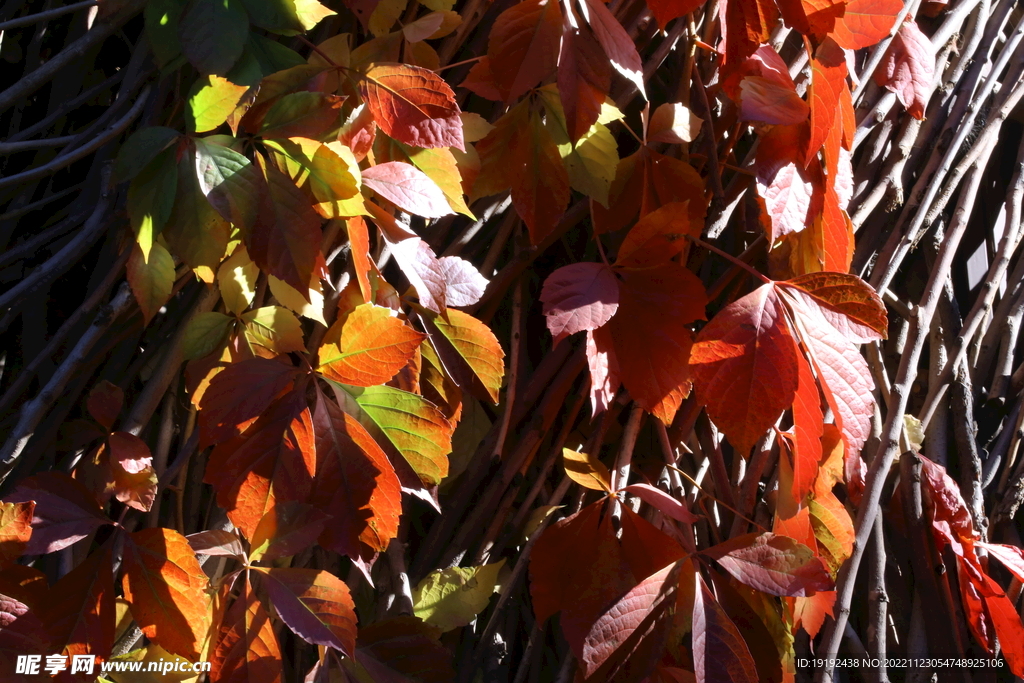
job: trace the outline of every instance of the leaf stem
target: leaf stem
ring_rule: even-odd
[[[711,251],[721,256],[731,262],[735,265],[741,267],[760,280],[765,284],[769,284],[773,281],[761,273],[748,264],[738,259],[732,255],[698,238],[687,236],[693,243]]]
[[[477,62],[485,58],[488,55],[481,55],[483,56],[476,57],[442,66],[434,70],[435,73],[439,73],[448,69],[468,64]]]

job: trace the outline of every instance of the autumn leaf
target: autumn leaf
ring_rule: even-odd
[[[240,592],[225,615],[220,627],[216,645],[210,658],[212,665],[210,676],[212,680],[243,681],[247,683],[279,683],[282,679],[283,669],[280,649],[268,612],[256,595],[246,575]]]
[[[157,491],[157,476],[152,465],[152,456],[147,445],[138,436],[125,432],[114,432],[108,438],[108,443],[111,479],[107,487],[116,499],[129,506],[142,511],[147,511],[152,507]]]
[[[369,561],[375,553],[385,551],[391,539],[397,535],[401,504],[400,482],[386,454],[356,418],[346,413],[323,395],[319,395],[313,415],[313,423],[318,470],[310,501],[333,518],[320,537],[320,543],[356,560]]]
[[[310,643],[334,648],[351,657],[355,650],[356,632],[356,617],[353,603],[346,585],[339,579],[326,571],[300,568],[260,568],[252,568],[260,574],[275,610],[288,627],[298,636]]]
[[[276,401],[241,435],[217,445],[211,454],[204,480],[215,488],[218,503],[228,511],[229,519],[250,539],[259,522],[272,507],[290,501],[305,501],[310,494],[316,469],[311,416],[302,391],[292,391]]]
[[[86,401],[86,407],[90,416],[108,431],[112,430],[123,406],[124,394],[122,389],[108,381],[104,380],[92,388]]]
[[[364,170],[362,176],[364,185],[405,211],[417,215],[429,218],[436,218],[453,213],[442,191],[434,181],[413,165],[398,161],[382,163]]]
[[[170,653],[180,655],[194,661],[198,659],[211,622],[211,601],[208,592],[209,582],[187,540],[177,532],[169,529],[152,528],[132,533],[125,544],[125,596],[131,605],[132,614],[148,638],[159,644]]]
[[[844,14],[836,20],[832,36],[841,48],[854,50],[872,46],[888,36],[902,8],[901,0],[848,0]]]
[[[446,321],[441,315],[429,319],[422,315],[428,333],[447,372],[461,387],[481,399],[497,403],[504,373],[504,352],[490,328],[468,314],[451,308]]]
[[[633,495],[655,508],[665,515],[685,524],[694,524],[699,518],[691,513],[684,504],[664,491],[649,484],[637,483],[623,487],[620,491]]]
[[[810,135],[805,166],[809,165],[827,139],[832,127],[837,121],[836,113],[840,106],[840,91],[846,87],[847,68],[843,51],[830,39],[826,39],[818,48],[811,62],[811,82],[808,92],[808,102],[810,106]]]
[[[402,143],[423,148],[453,147],[464,151],[462,124],[453,92],[443,79],[428,69],[402,64],[379,64],[369,69],[359,82],[360,94],[377,124],[386,134]]]
[[[401,457],[426,485],[437,485],[448,474],[447,456],[451,451],[451,438],[453,427],[436,406],[418,395],[385,386],[361,388],[332,383],[332,387],[342,409],[357,419],[389,456],[394,465],[396,457]]]
[[[755,664],[748,648],[736,626],[709,590],[699,572],[695,574],[696,589],[694,593],[692,622],[694,670],[698,681],[730,681],[734,683],[753,683],[758,680]]]
[[[615,71],[632,83],[646,100],[642,63],[635,44],[624,28],[601,0],[585,0],[578,4],[582,15],[593,31],[595,37]]]
[[[699,238],[702,225],[691,222],[687,202],[672,202],[661,207],[641,218],[627,234],[619,248],[615,263],[616,266],[626,268],[649,268],[663,265],[682,252],[684,261],[689,248],[688,236]]]
[[[274,400],[291,386],[297,375],[295,369],[287,363],[261,358],[255,358],[231,364],[212,380],[200,404],[200,442],[205,446],[223,442],[238,434],[259,417]]]
[[[610,474],[606,466],[595,457],[589,454],[578,452],[568,448],[563,448],[563,462],[566,474],[573,481],[588,489],[607,492],[611,492],[611,481]]]
[[[704,318],[706,296],[700,280],[688,269],[672,262],[659,267],[642,270],[623,270],[620,293],[620,307],[609,324],[621,381],[636,402],[667,424],[671,422],[683,399],[689,394],[691,377],[690,352],[694,337],[688,324]]]
[[[3,499],[6,504],[24,504],[34,500],[31,522],[32,532],[25,549],[26,554],[37,555],[50,553],[67,547],[84,538],[99,528],[112,523],[99,506],[95,498],[83,484],[60,472],[44,472],[22,480],[10,494]]]
[[[66,574],[47,591],[40,607],[39,615],[50,633],[50,652],[57,652],[69,657],[92,654],[101,659],[109,658],[114,644],[115,628],[115,592],[112,544],[108,542],[91,554],[76,567]]]
[[[934,47],[912,19],[908,19],[900,27],[873,76],[876,83],[893,92],[910,115],[918,119],[923,119],[928,100],[931,96],[935,62]]]
[[[211,529],[186,536],[186,540],[197,555],[206,555],[243,558],[245,554],[240,538],[236,533],[218,529]]]
[[[127,265],[127,279],[147,325],[168,301],[172,295],[175,276],[174,259],[163,245],[157,242],[152,244],[147,260],[138,244],[132,247],[132,252]]]
[[[688,107],[680,103],[665,103],[658,106],[650,117],[647,127],[647,142],[662,142],[673,144],[692,142],[700,132],[703,120],[695,115]]]
[[[404,366],[426,336],[416,331],[393,315],[390,309],[369,304],[362,304],[349,314],[342,325],[339,342],[323,344],[318,352],[319,372],[328,378],[346,384],[361,386],[370,386],[387,382]]]
[[[31,525],[35,501],[15,502],[0,502],[0,569],[12,565],[25,551],[29,539],[32,533]]]
[[[425,683],[449,683],[456,675],[452,667],[451,655],[447,648],[439,642],[439,630],[415,617],[392,617],[359,628],[355,658],[375,679],[387,680],[396,673],[408,679]]]
[[[621,383],[617,358],[614,349],[614,344],[609,327],[605,326],[596,330],[587,332],[586,354],[591,378],[590,389],[590,396],[593,416],[601,413],[609,407]]]
[[[783,596],[806,597],[820,591],[832,590],[834,585],[823,565],[811,549],[786,536],[779,536],[769,533],[753,533],[733,538],[704,551],[706,555],[718,561],[721,566],[740,582],[771,595]]]
[[[506,102],[512,102],[555,71],[559,55],[560,40],[562,33],[562,17],[559,3],[552,0],[524,0],[501,13],[494,22],[489,35],[488,54],[491,74],[502,97]]]
[[[822,209],[822,193],[820,189],[820,178],[813,174],[814,166],[809,170],[805,169],[802,151],[808,147],[804,141],[808,128],[804,126],[776,126],[760,140],[755,167],[757,193],[763,200],[770,226],[768,237],[773,244],[787,235],[803,231]]]
[[[588,25],[582,23],[578,28],[564,23],[557,70],[558,87],[570,141],[575,144],[597,121],[611,84],[612,66]]]
[[[330,516],[309,505],[295,501],[288,501],[272,508],[267,512],[257,525],[250,540],[250,561],[257,561],[261,559],[267,562],[280,558],[294,555],[313,545],[323,529]]]
[[[547,277],[540,295],[548,328],[556,342],[565,336],[586,330],[595,330],[609,321],[619,307],[619,284],[614,272],[608,265],[594,263],[578,263],[560,268]]]

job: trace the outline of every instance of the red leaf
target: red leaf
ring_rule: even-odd
[[[87,536],[100,527],[113,523],[102,511],[93,495],[79,482],[60,472],[46,472],[22,480],[11,494],[3,500],[7,503],[20,503],[35,502],[31,524],[32,533],[25,548],[25,553],[33,555],[50,553],[67,547]]]
[[[873,380],[866,362],[852,341],[832,324],[823,312],[827,307],[808,297],[798,303],[790,304],[794,314],[801,322],[801,339],[807,345],[827,401],[831,405],[836,416],[836,421],[841,427],[848,457],[856,456],[860,451],[870,432],[870,423],[873,412]]]
[[[629,657],[630,680],[640,680],[651,672],[661,655],[660,648],[654,648],[654,652],[644,652],[648,657],[641,657],[637,651],[641,646],[641,641],[649,639],[657,641],[663,639],[668,625],[664,618],[667,610],[674,604],[682,562],[674,562],[643,580],[618,600],[598,618],[583,644],[582,671],[588,679],[601,668],[613,668],[605,665],[622,666],[622,661]],[[622,672],[608,673],[608,680]]]
[[[17,656],[30,652],[40,653],[53,651],[50,634],[42,618],[41,611],[50,592],[45,576],[38,570],[22,565],[13,565],[0,572],[0,666],[8,667],[4,671],[15,671]]]
[[[452,656],[446,647],[438,641],[438,630],[415,617],[394,617],[373,623],[359,629],[355,658],[375,680],[385,683],[404,683],[409,680],[421,683],[448,683],[456,678],[452,665]]]
[[[621,540],[617,536],[603,502],[590,505],[578,513],[549,527],[537,541],[530,558],[530,580],[534,611],[539,623],[557,612],[562,612],[561,624],[564,633],[578,659],[582,661],[585,642],[597,620],[619,599],[645,578],[682,557],[684,553],[674,541],[626,508],[623,512]]]
[[[186,539],[197,555],[204,555],[221,556],[242,558],[245,554],[244,549],[237,534],[228,531],[217,529],[212,529],[188,535]]]
[[[758,679],[755,663],[747,646],[735,625],[709,590],[699,572],[695,576],[696,586],[692,613],[693,657],[697,683],[755,683]]]
[[[734,538],[705,550],[704,554],[717,560],[722,567],[741,583],[771,595],[782,596],[806,597],[820,591],[833,590],[834,584],[824,566],[811,549],[789,537],[766,533],[753,533]]]
[[[669,517],[686,524],[695,524],[700,518],[692,514],[685,505],[664,491],[648,484],[636,483],[625,487],[621,490],[636,496]]]
[[[501,101],[503,97],[494,79],[489,57],[485,55],[474,64],[460,85],[483,98],[495,101]]]
[[[781,86],[769,79],[756,76],[746,76],[740,83],[740,114],[743,119],[759,121],[772,124],[799,124],[807,119],[809,111],[807,104],[799,96],[793,86]]]
[[[121,388],[103,379],[92,389],[87,400],[87,408],[91,416],[108,431],[112,430],[123,404],[124,393]]]
[[[722,309],[700,333],[692,350],[690,361],[698,398],[707,408],[709,415],[738,449],[744,453],[777,421],[782,412],[792,404],[797,388],[797,347],[785,319],[784,307],[775,285],[767,284]]]
[[[760,45],[767,42],[779,16],[778,8],[773,0],[728,0],[720,3],[719,10],[723,42],[719,47],[719,51],[727,56],[727,60],[742,60],[755,52]]]
[[[107,543],[64,576],[48,591],[41,606],[40,615],[51,635],[52,652],[59,653],[69,657],[91,654],[102,660],[109,658],[114,643],[115,631],[115,599],[114,570],[111,544]],[[71,677],[68,672],[64,672],[63,681],[84,681],[89,679],[81,676]]]
[[[595,330],[609,321],[619,307],[619,284],[614,272],[607,265],[596,263],[577,263],[557,269],[546,278],[540,295],[548,327],[556,342],[565,336],[586,330]]]
[[[816,381],[806,360],[800,357],[797,368],[798,383],[793,405],[794,438],[793,459],[793,496],[796,501],[802,501],[810,493],[816,478],[822,455],[823,418],[820,395]]]
[[[642,96],[646,97],[643,76],[643,66],[634,42],[626,31],[601,0],[584,0],[578,6],[584,18],[590,26],[611,65],[619,74],[633,83]]]
[[[371,67],[360,81],[360,94],[378,125],[386,134],[402,143],[422,148],[454,147],[464,151],[462,123],[453,91],[441,77],[428,69],[404,64],[382,64]]]
[[[489,35],[488,50],[489,64],[495,83],[505,102],[512,102],[550,75],[556,68],[562,31],[562,18],[559,3],[554,0],[524,0],[502,13],[495,19]]]
[[[981,574],[986,590],[981,591],[986,611],[993,625],[1005,658],[1013,675],[1018,677],[1024,675],[1024,626],[1013,601],[1009,599],[998,583],[987,574]],[[989,654],[995,654],[994,648],[989,650]]]
[[[146,443],[136,436],[126,432],[113,432],[108,439],[111,479],[108,485],[108,493],[112,492],[115,498],[126,505],[145,512],[150,510],[157,495],[157,477],[152,465],[152,456]]]
[[[587,338],[586,352],[591,379],[590,386],[590,395],[593,415],[595,416],[609,407],[621,383],[617,358],[615,354],[609,325],[593,331],[587,331]]]
[[[888,314],[878,294],[866,283],[855,275],[832,272],[823,272],[799,276],[780,284],[788,295],[797,298],[807,308],[816,308],[832,327],[839,331],[841,335],[856,343],[864,343],[885,339],[887,335]]]
[[[824,624],[826,617],[834,616],[833,610],[837,594],[835,591],[821,591],[810,597],[784,598],[782,599],[792,604],[794,630],[801,627],[808,633],[811,638],[815,638]]]
[[[204,481],[214,486],[218,503],[227,510],[231,521],[250,539],[256,526],[267,512],[276,505],[289,501],[305,501],[311,490],[313,477],[316,470],[311,417],[302,392],[296,390],[277,401],[243,434],[217,446],[211,454]]]
[[[269,614],[260,602],[252,588],[246,575],[242,590],[225,615],[221,625],[218,640],[211,657],[212,666],[210,679],[226,683],[280,683],[284,671],[281,653]]]
[[[658,268],[622,272],[619,310],[609,323],[622,382],[637,403],[667,424],[671,422],[682,400],[689,394],[691,373],[689,359],[693,336],[688,324],[705,317],[706,295],[701,281],[689,270],[672,262]]]
[[[804,230],[821,211],[823,194],[820,190],[820,171],[814,175],[814,166],[805,171],[803,150],[808,148],[804,138],[809,128],[802,126],[777,126],[761,139],[755,166],[758,195],[763,199],[771,227],[769,237],[773,244],[784,236]]]
[[[333,517],[321,537],[322,545],[354,559],[371,560],[375,553],[385,550],[390,540],[396,536],[401,512],[401,492],[399,480],[385,453],[358,421],[321,394],[317,401],[313,419],[318,469],[311,502]]]
[[[856,50],[874,45],[888,36],[904,4],[900,0],[850,0],[846,5],[844,14],[836,20],[832,36],[841,48]]]
[[[0,502],[0,569],[10,566],[24,553],[33,530],[31,525],[35,503],[30,501],[16,503],[10,502]]]
[[[275,610],[288,627],[297,635],[310,643],[335,648],[350,657],[355,650],[356,632],[356,618],[353,601],[344,582],[326,571],[295,568],[253,568],[265,578],[265,585]]]
[[[668,23],[671,20],[685,15],[701,7],[703,3],[698,0],[647,0],[647,4],[657,20],[660,27],[664,30]]]
[[[557,75],[558,88],[570,140],[574,143],[587,132],[598,119],[611,84],[612,67],[587,24],[582,24],[576,29],[566,21],[563,28]]]
[[[257,357],[233,363],[213,378],[200,403],[200,446],[204,447],[226,441],[243,431],[257,419],[275,399],[291,387],[297,375],[295,368],[284,362]]]
[[[1019,580],[1024,581],[1024,550],[1018,547],[1010,545],[986,543],[981,541],[975,541],[974,546],[987,550],[990,556],[996,558],[1013,576]]]
[[[836,20],[843,15],[846,5],[845,1],[825,0],[779,0],[778,4],[786,26],[794,28],[802,34],[814,37],[816,42],[820,42],[826,35],[834,30]]]
[[[362,171],[362,180],[365,185],[404,211],[427,218],[436,218],[454,213],[451,209],[442,191],[433,180],[411,164],[394,161],[376,165]]]
[[[927,36],[923,34],[911,18],[904,22],[891,42],[883,59],[873,76],[876,83],[895,93],[896,97],[910,114],[917,119],[923,119],[926,106],[932,90],[935,59],[934,48]]]
[[[125,545],[124,559],[125,573],[124,593],[131,606],[132,615],[148,638],[170,652],[194,661],[199,658],[211,624],[211,601],[208,593],[209,581],[187,540],[177,532],[169,529],[153,528],[132,533]]]
[[[548,130],[541,122],[538,112],[530,111],[528,127],[517,134],[511,152],[511,167],[507,170],[511,175],[512,199],[517,212],[528,226],[531,244],[539,244],[553,231],[564,212],[570,197],[570,190],[568,176],[557,147]]]
[[[307,197],[287,176],[264,160],[260,155],[256,157],[266,182],[254,229],[243,234],[250,257],[262,270],[284,281],[308,298],[308,288],[320,251],[321,234],[320,219],[314,211]]]

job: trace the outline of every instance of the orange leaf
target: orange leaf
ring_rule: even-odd
[[[833,125],[838,122],[836,113],[840,105],[840,92],[846,85],[847,69],[844,52],[830,39],[826,39],[817,49],[815,55],[811,60],[811,83],[808,93],[808,99],[810,106],[810,135],[805,166],[809,165],[824,143]]]
[[[246,574],[242,590],[225,615],[221,625],[217,644],[211,656],[212,667],[210,675],[211,680],[244,683],[278,683],[282,680],[283,664],[279,645],[268,613],[255,594]]]
[[[850,0],[846,5],[844,15],[836,20],[832,36],[841,48],[855,50],[872,46],[888,36],[904,4],[900,0]]]
[[[313,545],[323,529],[330,516],[307,504],[294,501],[288,501],[270,509],[259,522],[253,532],[250,544],[250,561],[262,560],[268,562],[284,557],[293,556]],[[195,547],[190,536],[190,543]]]
[[[211,599],[208,593],[209,581],[188,541],[177,532],[169,529],[153,528],[132,533],[125,544],[124,559],[124,591],[134,617],[146,636],[169,652],[195,661],[199,658],[211,624]]]
[[[372,302],[373,294],[369,279],[369,272],[371,271],[369,251],[369,237],[366,222],[362,217],[358,216],[346,220],[353,264],[359,288],[365,302]]]
[[[347,316],[341,330],[340,342],[323,344],[318,352],[319,372],[330,379],[346,384],[358,386],[370,386],[385,383],[407,364],[426,335],[422,334],[392,315],[392,310],[370,304],[361,304]]]
[[[688,235],[699,239],[703,224],[690,221],[688,201],[668,203],[643,217],[627,234],[618,251],[615,265],[627,268],[648,268],[663,265],[678,254],[682,253],[681,261],[685,262],[689,246]]]
[[[6,502],[0,502],[0,569],[12,565],[24,552],[32,532],[31,523],[35,506],[34,500],[16,503]]]
[[[800,356],[797,363],[797,374],[798,382],[793,404],[793,429],[794,433],[793,448],[793,496],[796,501],[800,502],[810,493],[817,476],[822,454],[823,415],[821,408],[821,400],[817,383],[806,360]]]
[[[215,488],[218,503],[228,511],[229,518],[250,539],[260,519],[274,506],[289,501],[305,501],[311,491],[315,462],[311,417],[302,391],[293,391],[277,401],[243,434],[217,446],[211,455],[204,480]]]
[[[143,511],[150,510],[156,497],[157,489],[157,477],[152,465],[152,456],[147,445],[138,436],[125,432],[113,432],[108,439],[110,475],[107,492],[112,492],[115,498],[130,507]]]

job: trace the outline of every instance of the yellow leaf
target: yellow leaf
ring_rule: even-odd
[[[228,259],[223,262],[218,271],[217,277],[219,288],[227,310],[234,315],[239,316],[252,302],[255,296],[256,282],[259,272],[258,267],[251,261],[244,246],[239,245]]]
[[[215,129],[225,122],[248,89],[247,85],[237,85],[223,77],[215,75],[205,76],[197,83],[198,87],[188,98],[188,114],[186,118],[191,132],[201,133]]]
[[[306,301],[302,294],[280,279],[270,275],[268,279],[269,288],[277,301],[297,314],[327,325],[324,316],[324,296],[322,290],[322,285],[318,276],[313,275],[308,292],[310,301]]]
[[[420,149],[403,146],[414,165],[420,169],[440,187],[452,209],[472,219],[476,218],[465,202],[463,195],[462,179],[454,156],[448,148]]]
[[[578,452],[568,448],[563,448],[564,466],[568,477],[575,482],[588,489],[611,492],[610,474],[606,466],[595,457],[585,453]]]
[[[292,312],[281,306],[267,306],[245,313],[241,319],[246,323],[245,334],[250,344],[260,346],[269,350],[273,355],[304,350],[303,334],[299,321]]]
[[[380,0],[374,8],[368,21],[368,26],[371,32],[377,37],[381,37],[388,34],[395,23],[401,16],[405,9],[407,4],[407,0]]]

